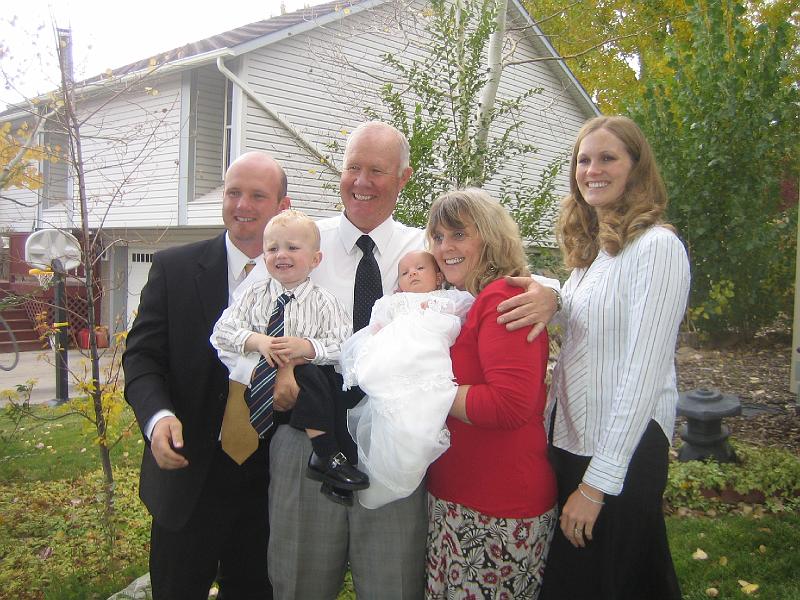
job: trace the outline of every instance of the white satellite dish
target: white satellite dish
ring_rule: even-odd
[[[53,260],[59,259],[65,272],[78,267],[81,263],[81,248],[77,239],[70,233],[56,229],[45,229],[34,232],[27,238],[25,246],[25,259],[32,267],[47,270],[51,269]]]

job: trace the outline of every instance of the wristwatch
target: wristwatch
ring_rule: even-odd
[[[563,304],[562,295],[561,297],[560,291],[554,288],[550,288],[554,294],[555,295],[556,303],[556,312],[558,312],[562,310]]]

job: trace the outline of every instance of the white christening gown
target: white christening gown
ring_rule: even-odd
[[[449,434],[445,422],[457,390],[452,370],[449,349],[458,335],[464,317],[475,300],[469,293],[455,290],[439,290],[429,293],[399,293],[379,299],[374,306],[369,325],[347,339],[340,350],[345,389],[358,384],[366,397],[347,414],[348,430],[358,446],[359,467],[370,476],[370,488],[358,492],[358,500],[365,508],[377,508],[395,500],[409,496],[420,484],[429,465],[449,448]]]

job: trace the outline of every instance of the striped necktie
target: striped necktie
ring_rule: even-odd
[[[269,364],[263,356],[255,368],[250,387],[244,396],[250,411],[250,423],[261,438],[273,424],[273,402],[275,379],[277,369]],[[274,337],[281,337],[284,333],[284,306],[294,297],[291,293],[287,292],[278,297],[268,324],[267,335]]]

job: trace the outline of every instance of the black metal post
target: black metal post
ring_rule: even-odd
[[[66,276],[60,259],[53,259],[52,266],[55,281],[54,292],[54,326],[57,331],[55,335],[56,391],[56,397],[50,405],[59,405],[69,401],[69,392],[68,388],[69,380],[68,360],[69,332],[66,310],[66,287],[65,280]]]

